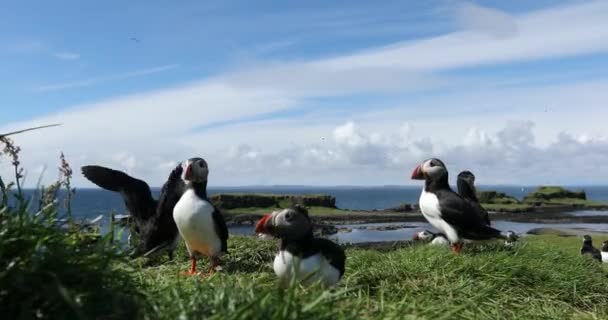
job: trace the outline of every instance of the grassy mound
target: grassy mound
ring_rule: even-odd
[[[604,203],[587,200],[586,193],[583,191],[572,191],[561,187],[551,186],[544,186],[525,196],[523,200],[524,203],[539,206],[553,206],[557,205],[564,206],[579,207],[593,209],[598,209],[607,208],[608,204]]]
[[[204,317],[215,319],[306,319],[356,319],[418,318],[439,319],[469,318],[486,319],[542,318],[603,318],[608,316],[608,283],[606,271],[597,263],[578,254],[580,243],[579,238],[542,237],[528,237],[516,248],[509,250],[494,242],[465,247],[464,255],[456,256],[444,248],[416,246],[387,253],[357,249],[347,249],[347,270],[341,286],[333,291],[325,291],[319,288],[302,288],[278,289],[270,264],[276,249],[276,242],[234,236],[230,242],[231,254],[223,261],[226,271],[204,280],[178,276],[189,265],[183,251],[177,261],[154,267],[142,268],[137,278],[155,308],[146,311],[151,318]]]

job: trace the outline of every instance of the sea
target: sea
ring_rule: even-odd
[[[244,187],[209,187],[208,191],[210,195],[222,193],[263,193],[299,195],[310,194],[326,194],[335,197],[337,207],[342,209],[363,210],[385,209],[397,206],[404,203],[416,204],[422,188],[417,186],[375,186],[371,187],[347,186],[326,187],[322,186],[248,186]],[[72,202],[72,210],[75,216],[82,218],[91,218],[101,215],[106,215],[112,212],[119,214],[127,214],[126,209],[121,196],[117,193],[99,189],[77,189]],[[479,191],[492,190],[502,192],[520,199],[537,188],[537,186],[477,186]],[[565,186],[572,190],[584,190],[589,200],[608,202],[608,186]],[[36,191],[27,189],[26,196],[35,198]],[[160,192],[160,188],[152,188],[155,198]]]

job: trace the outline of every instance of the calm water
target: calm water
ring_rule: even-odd
[[[383,209],[396,206],[403,203],[417,203],[421,187],[392,187],[255,187],[209,188],[210,195],[221,193],[262,193],[285,194],[329,194],[335,197],[339,208],[359,210]],[[121,196],[116,193],[98,189],[78,189],[72,203],[73,211],[79,216],[88,218],[103,214],[107,214],[113,210],[118,213],[126,212]],[[494,190],[505,193],[521,199],[526,194],[532,191],[536,187],[524,186],[480,186],[479,190]],[[608,187],[579,187],[575,186],[567,188],[586,190],[589,200],[603,201],[608,202]],[[159,192],[158,187],[152,191],[157,196]],[[33,195],[34,191],[28,191],[29,196]]]
[[[338,207],[347,209],[362,210],[382,209],[392,207],[404,203],[417,203],[421,187],[243,187],[241,188],[209,188],[209,194],[226,193],[262,193],[285,194],[329,194],[336,197]],[[72,202],[73,211],[77,217],[91,219],[103,214],[101,224],[105,232],[109,223],[109,212],[124,213],[126,212],[121,196],[116,193],[98,189],[79,189]],[[383,231],[355,228],[363,226],[375,227],[392,224],[344,225],[341,226],[353,228],[353,232],[339,233],[329,238],[341,243],[374,242],[408,240],[412,238],[415,232],[425,229],[434,230],[428,223],[419,223],[396,223],[401,226],[408,226],[394,230]],[[518,233],[525,233],[532,229],[542,227],[563,229],[580,228],[592,231],[608,231],[608,224],[550,224],[522,223],[503,221],[497,221],[493,224],[500,230],[512,230]],[[491,186],[481,186],[479,190],[493,190],[500,191],[521,199],[524,195],[535,189],[535,187]],[[586,190],[589,200],[608,202],[608,187],[569,187]],[[230,228],[230,234],[253,235],[253,226],[236,226]],[[582,211],[570,213],[574,215],[608,215],[605,211]],[[155,196],[159,194],[159,189],[153,189]],[[30,197],[34,195],[34,191],[27,191]],[[126,240],[126,233],[121,237]]]
[[[352,224],[337,225],[337,227],[353,228],[352,232],[341,232],[327,237],[339,243],[383,242],[391,241],[410,240],[413,238],[414,234],[425,229],[436,231],[430,224],[423,222],[414,222],[410,223],[388,223]],[[533,229],[540,228],[567,229],[580,229],[592,232],[608,232],[608,224],[567,223],[553,223],[549,224],[529,223],[525,223],[505,221],[494,221],[492,223],[495,228],[505,231],[511,230],[519,234],[524,234]],[[254,231],[253,226],[239,226],[230,229],[231,233],[242,235],[254,235]],[[370,229],[365,228],[373,228],[397,225],[403,228],[383,231]]]

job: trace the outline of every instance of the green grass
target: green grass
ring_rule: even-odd
[[[224,260],[224,271],[207,279],[179,276],[178,272],[188,269],[188,262],[182,248],[177,260],[151,267],[140,266],[135,278],[140,288],[146,293],[152,308],[145,311],[150,318],[160,317],[164,319],[208,317],[218,319],[357,319],[517,319],[591,319],[608,317],[608,283],[606,269],[589,259],[579,255],[580,241],[577,237],[538,236],[525,238],[516,248],[509,250],[494,242],[465,247],[464,254],[456,256],[444,248],[417,246],[386,253],[356,249],[347,249],[347,270],[341,285],[331,292],[315,287],[307,289],[302,288],[280,289],[270,267],[276,248],[276,242],[233,236],[230,241],[230,254]],[[608,238],[597,237],[596,244]]]
[[[516,203],[512,203],[498,204],[494,203],[490,204],[486,203],[481,204],[485,209],[489,211],[512,212],[522,212],[531,211],[533,208],[533,206],[528,204]]]

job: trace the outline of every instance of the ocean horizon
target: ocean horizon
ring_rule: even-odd
[[[280,186],[231,186],[227,187],[209,186],[208,191],[210,196],[222,193],[262,193],[303,195],[308,194],[326,194],[335,197],[337,207],[342,209],[359,210],[379,210],[397,206],[404,203],[412,204],[417,203],[422,186],[289,186],[284,185]],[[121,196],[117,193],[97,188],[77,188],[72,201],[72,210],[75,216],[83,218],[88,218],[103,214],[107,214],[113,211],[118,214],[127,213]],[[539,186],[527,186],[481,185],[477,187],[479,191],[487,191],[492,190],[505,193],[516,198],[521,199],[527,194],[534,190]],[[608,202],[608,186],[574,186],[563,186],[573,190],[584,190],[589,200],[604,202]],[[35,189],[25,189],[26,197],[33,199],[35,204],[37,193]],[[159,186],[151,188],[154,197],[158,197],[160,190]],[[60,202],[63,197],[63,191],[60,195]]]

